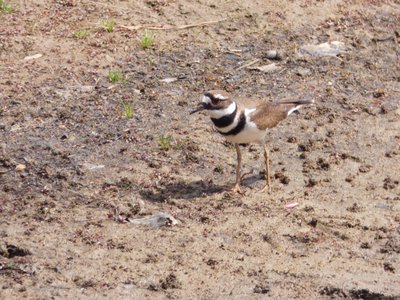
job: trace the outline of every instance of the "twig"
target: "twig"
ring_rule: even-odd
[[[120,215],[119,208],[120,207],[116,206],[114,208],[114,220],[115,222],[119,222],[120,220]]]
[[[229,50],[225,51],[225,53],[233,55],[240,57],[241,55],[241,50],[232,50],[234,51],[227,49]]]
[[[150,159],[148,160],[153,160],[166,163],[170,163],[170,160],[167,160],[153,157]]]
[[[225,21],[227,19],[220,19],[222,20],[210,21],[196,23],[185,25],[178,26],[168,25],[158,25],[160,26],[148,25],[142,24],[134,26],[123,25],[119,25],[119,27],[134,31],[141,29],[158,30],[178,30],[187,29],[195,27],[207,26],[210,25]]]
[[[395,40],[395,37],[393,36],[389,36],[385,37],[378,37],[372,38],[372,41],[377,42],[383,42],[389,40]]]
[[[15,271],[21,274],[24,274],[33,275],[33,272],[26,271],[21,268],[22,267],[17,266],[1,265],[0,266],[0,274],[8,270],[11,271]]]
[[[228,52],[231,53],[240,53],[244,51],[240,49],[232,49],[228,48]]]
[[[248,67],[260,61],[260,59],[256,59],[252,61],[237,68],[236,70],[240,70],[244,68]]]

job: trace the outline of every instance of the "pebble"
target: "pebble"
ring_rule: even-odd
[[[311,74],[311,70],[306,68],[300,67],[298,68],[297,68],[295,72],[296,72],[296,74],[303,77]]]
[[[282,54],[276,50],[270,50],[266,52],[265,57],[272,60],[281,60],[282,58]]]

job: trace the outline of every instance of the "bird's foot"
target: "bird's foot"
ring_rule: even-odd
[[[241,189],[239,184],[237,183],[236,182],[235,186],[230,190],[235,193],[244,194],[244,191]]]
[[[268,192],[266,193],[271,194],[272,189],[271,188],[270,184],[266,184],[260,191],[261,193]]]

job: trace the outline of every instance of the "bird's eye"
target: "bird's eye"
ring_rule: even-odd
[[[217,98],[213,97],[211,100],[212,104],[215,105],[219,104],[219,103],[221,100]]]

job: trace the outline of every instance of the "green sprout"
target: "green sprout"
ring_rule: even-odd
[[[106,31],[110,33],[113,32],[116,24],[116,21],[113,19],[110,19],[106,20],[102,22],[102,26]]]
[[[109,71],[108,76],[108,80],[109,78],[110,82],[114,83],[114,84],[119,82],[123,80],[123,75],[122,71],[118,70],[112,70],[114,71]]]
[[[144,35],[141,40],[141,46],[143,49],[147,49],[151,47],[153,45],[154,41],[154,35],[150,33],[146,30]]]
[[[74,32],[73,34],[75,38],[80,39],[84,39],[90,35],[90,34],[89,30],[85,29],[81,29],[79,30]]]
[[[31,34],[33,34],[36,30],[38,25],[37,22],[33,21],[28,21],[28,27],[29,25],[28,29]]]
[[[164,150],[169,150],[171,147],[172,137],[169,135],[161,135],[158,142],[160,147]]]
[[[10,13],[14,12],[14,7],[13,9],[12,5],[8,4],[3,0],[0,0],[0,10],[1,12]]]
[[[122,101],[123,109],[124,116],[128,119],[132,119],[133,117],[133,108],[132,103],[124,101]]]

